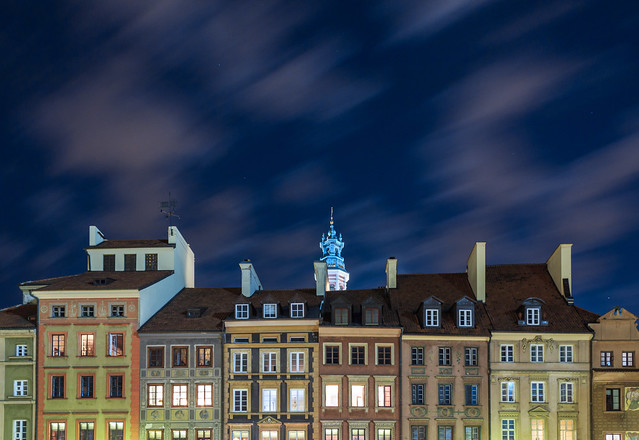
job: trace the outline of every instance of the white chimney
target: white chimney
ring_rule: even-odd
[[[546,262],[547,268],[557,288],[563,296],[567,299],[569,303],[573,303],[572,288],[571,259],[571,250],[572,244],[560,244]]]
[[[314,264],[314,269],[316,285],[316,296],[325,296],[326,291],[329,289],[328,279],[327,266],[326,262],[322,262],[316,261]]]
[[[486,275],[486,261],[485,250],[486,242],[476,242],[467,261],[467,272],[468,280],[477,300],[484,303],[486,300],[485,281]]]
[[[386,266],[385,270],[386,274],[386,289],[392,289],[397,288],[397,259],[394,257],[389,257],[386,262]]]
[[[259,279],[257,274],[250,260],[247,259],[240,263],[239,263],[242,273],[242,295],[249,297],[257,290],[262,290],[262,286]]]
[[[103,234],[97,227],[93,225],[89,227],[89,246],[94,246],[98,245],[103,242],[105,238]]]

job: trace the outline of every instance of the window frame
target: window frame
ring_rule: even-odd
[[[195,383],[195,393],[196,407],[213,407],[213,401],[214,387],[213,383]]]
[[[268,319],[273,319],[277,318],[277,304],[273,303],[267,303],[263,305],[263,318]],[[269,310],[268,314],[267,312],[267,307]]]
[[[464,401],[466,406],[476,406],[480,404],[480,384],[476,383],[465,383],[464,386]]]
[[[449,406],[453,405],[452,396],[453,398],[453,385],[450,383],[438,383],[438,405],[445,406]]]
[[[478,355],[479,351],[478,347],[464,347],[464,367],[474,367],[478,366],[479,362]]]
[[[107,337],[107,357],[121,357],[125,356],[125,332],[108,332]],[[121,347],[117,346],[120,341],[121,343]]]
[[[249,319],[249,304],[245,303],[240,303],[242,304],[236,304],[235,307],[235,319],[242,320],[243,320]]]
[[[618,412],[622,411],[621,398],[621,387],[606,387],[605,392],[605,412]]]
[[[96,398],[95,391],[95,374],[91,374],[80,373],[78,376],[78,399],[89,399]]]
[[[501,394],[501,398],[500,402],[509,403],[516,402],[515,387],[515,381],[502,381],[500,386]],[[503,398],[506,397],[506,400]]]
[[[537,326],[541,325],[541,306],[527,306],[526,309],[526,326]]]
[[[500,344],[500,362],[505,363],[513,363],[514,361],[514,344]]]
[[[189,383],[171,383],[171,407],[176,408],[189,407]]]
[[[164,368],[165,362],[165,346],[147,346],[147,368]],[[156,353],[151,353],[159,351],[160,353],[159,359]],[[160,364],[158,365],[155,364],[156,359],[160,361]],[[153,360],[153,365],[152,363]]]
[[[377,387],[376,406],[379,408],[393,408],[393,398],[392,400],[393,392],[393,386],[389,384],[378,384]]]
[[[411,405],[425,405],[425,383],[411,383]]]
[[[290,304],[290,318],[297,319],[304,318],[305,316],[305,304],[303,303],[296,302]]]
[[[196,368],[213,368],[213,346],[210,345],[206,346],[195,346],[196,358]]]
[[[367,365],[368,356],[367,355],[368,344],[349,344],[349,365]],[[354,356],[354,350],[357,350],[357,357]],[[361,352],[361,360],[360,357],[360,350]],[[355,359],[359,362],[354,362]]]
[[[297,413],[302,412],[306,412],[306,388],[295,388],[291,387],[288,391],[289,399],[289,412],[295,412]],[[298,394],[295,397],[294,394]]]
[[[66,375],[62,374],[54,374],[49,377],[49,388],[48,399],[62,399],[66,398]]]
[[[424,347],[420,346],[411,346],[411,365],[423,366],[424,364]]]
[[[171,368],[189,368],[189,345],[176,345],[171,347]]]
[[[278,408],[278,388],[272,388],[262,388],[261,393],[262,402],[261,403],[262,412],[277,412]]]
[[[50,341],[51,345],[50,357],[66,357],[66,333],[51,333]]]
[[[469,308],[459,308],[458,311],[458,327],[463,328],[472,328],[474,323],[473,314],[473,309]]]
[[[440,321],[439,309],[435,308],[429,308],[424,310],[424,327],[439,327]]]
[[[13,396],[16,397],[27,397],[30,389],[28,381],[28,379],[17,379],[13,381]]]
[[[438,349],[438,366],[452,366],[452,348],[449,346],[439,346]]]
[[[391,344],[375,344],[376,352],[376,365],[387,366],[394,365],[394,346]]]
[[[530,403],[545,403],[546,401],[545,396],[546,398],[545,391],[545,381],[530,381]]]
[[[622,351],[622,367],[627,368],[635,367],[634,366],[634,351]]]
[[[147,397],[146,401],[149,408],[161,408],[165,406],[164,383],[147,383]]]
[[[234,388],[232,391],[232,403],[231,408],[233,413],[244,413],[248,412],[248,389],[240,388]]]
[[[614,355],[613,351],[600,351],[600,366],[603,367],[614,367]]]
[[[330,343],[324,343],[324,365],[341,365],[341,344],[337,343],[334,344]],[[335,360],[335,355],[336,357],[336,363]]]
[[[304,373],[306,369],[306,365],[305,352],[301,351],[291,351],[289,354],[289,372],[294,373]]]
[[[574,403],[574,389],[575,391],[574,383],[569,381],[564,382],[560,382],[559,391],[559,403]]]
[[[247,374],[248,370],[249,362],[248,363],[249,353],[246,351],[234,351],[233,354],[233,373],[238,374]]]
[[[15,347],[15,356],[18,357],[28,357],[29,355],[28,344],[16,344]]]
[[[533,363],[543,363],[544,361],[544,344],[531,344],[529,348],[530,348],[530,362]]]
[[[125,377],[123,373],[107,373],[107,378],[108,392],[107,399],[116,399],[125,398]]]
[[[574,359],[574,346],[571,344],[566,344],[564,345],[560,345],[559,348],[559,362],[562,363],[573,363]]]

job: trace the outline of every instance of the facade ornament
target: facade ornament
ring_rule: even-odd
[[[523,338],[521,341],[521,346],[523,351],[526,351],[528,346],[531,344],[546,344],[551,352],[553,351],[554,345],[554,339],[552,338],[547,339],[543,339],[541,335],[536,335],[533,339],[529,339]]]

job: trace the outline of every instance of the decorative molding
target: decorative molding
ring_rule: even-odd
[[[523,351],[526,351],[528,346],[531,344],[544,344],[548,345],[550,351],[552,352],[554,347],[555,342],[553,338],[545,339],[543,339],[541,335],[536,335],[533,339],[529,339],[523,338],[521,341],[521,346]]]

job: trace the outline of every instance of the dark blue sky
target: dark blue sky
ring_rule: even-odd
[[[336,226],[346,242],[344,253],[353,288],[383,286],[385,258],[396,255],[400,273],[462,272],[474,241],[486,241],[488,264],[544,262],[559,243],[573,243],[573,289],[577,304],[602,314],[617,304],[639,313],[636,251],[639,246],[639,2],[388,1],[372,2],[317,2],[251,1],[208,2],[115,0],[106,2],[15,2],[5,8],[0,42],[3,58],[0,74],[3,211],[0,222],[0,282],[3,306],[20,301],[18,282],[85,271],[88,225],[95,224],[111,239],[165,237],[167,223],[157,206],[170,192],[179,200],[177,224],[195,252],[197,286],[240,285],[240,260],[251,258],[266,288],[313,287],[313,261],[320,257],[318,242],[328,226],[330,207],[334,205]]]

